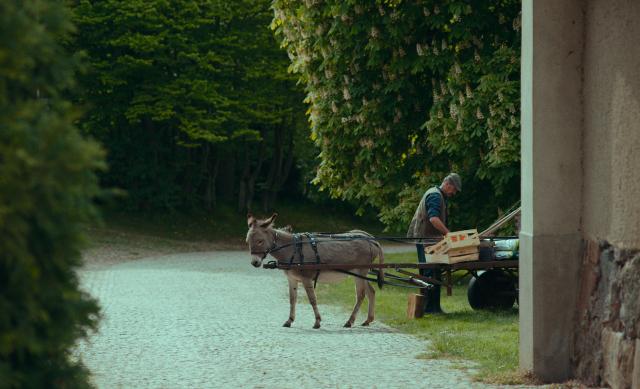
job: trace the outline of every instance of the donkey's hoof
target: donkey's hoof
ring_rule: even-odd
[[[321,327],[320,324],[321,323],[315,323],[313,327],[313,329],[319,329]]]
[[[352,323],[350,322],[346,322],[344,325],[345,328],[350,328],[352,327]]]
[[[363,326],[370,326],[368,325],[372,322],[368,320],[364,322],[360,325]]]
[[[284,327],[291,327],[291,323],[292,322],[288,321],[284,323],[283,326]]]

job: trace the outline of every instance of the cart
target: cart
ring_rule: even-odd
[[[508,236],[496,237],[490,235],[520,212],[519,206],[475,237],[480,243],[474,260],[468,260],[470,256],[464,244],[452,246],[461,255],[454,258],[461,258],[461,262],[451,263],[374,263],[365,265],[279,262],[271,261],[262,265],[267,269],[294,270],[331,270],[345,273],[374,282],[376,277],[364,277],[351,271],[357,269],[368,269],[373,276],[377,276],[379,272],[383,272],[386,285],[427,289],[437,286],[445,287],[448,297],[452,294],[453,282],[453,273],[457,271],[465,271],[472,276],[469,282],[467,293],[468,302],[473,309],[510,309],[518,299],[518,236]],[[416,238],[382,237],[375,237],[374,240],[401,242],[415,244]],[[442,270],[443,279],[437,279],[419,274],[422,269]],[[433,242],[427,249],[427,254],[436,255],[446,242]],[[460,231],[466,233],[473,230]]]

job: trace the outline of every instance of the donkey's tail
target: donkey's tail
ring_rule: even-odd
[[[377,283],[379,288],[382,289],[382,288],[384,284],[384,270],[382,267],[378,269],[377,276]],[[382,247],[377,241],[376,244],[378,251],[379,264],[384,264],[384,255]]]

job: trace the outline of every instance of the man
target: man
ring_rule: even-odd
[[[451,173],[444,178],[440,187],[433,187],[426,191],[421,200],[415,212],[407,233],[407,237],[418,238],[436,238],[440,239],[449,232],[447,225],[447,203],[446,199],[451,197],[461,190],[461,177],[456,173]],[[425,309],[425,313],[441,313],[440,300],[440,286],[436,285],[434,288],[422,290],[426,298]],[[422,269],[420,272],[423,276],[431,277],[441,281],[441,270]],[[423,244],[416,244],[419,263],[425,263],[426,262]]]

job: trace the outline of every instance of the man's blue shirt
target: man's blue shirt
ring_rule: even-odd
[[[446,199],[438,187],[438,192],[429,194],[425,199],[426,214],[429,219],[432,217],[437,217],[441,218],[441,198],[443,198],[446,205]]]

